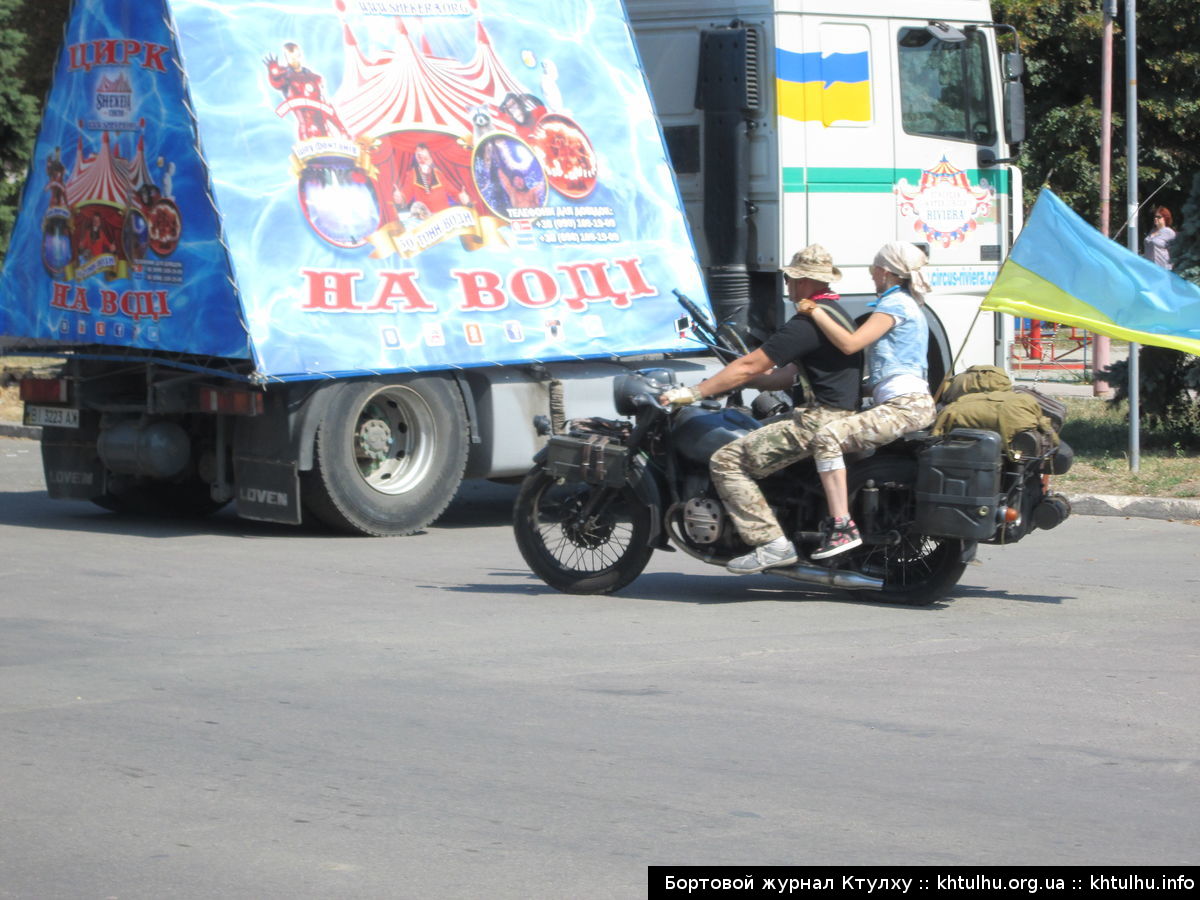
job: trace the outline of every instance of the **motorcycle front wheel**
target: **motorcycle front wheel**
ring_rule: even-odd
[[[581,594],[603,594],[618,590],[633,581],[644,569],[652,555],[650,510],[636,496],[631,488],[604,488],[577,482],[560,482],[539,467],[528,474],[522,484],[514,509],[514,532],[520,552],[532,571],[550,586],[566,593]]]
[[[914,527],[916,507],[916,460],[904,458],[871,459],[866,466],[856,472],[851,484],[852,512],[857,521],[865,521],[862,507],[865,497],[862,490],[870,479],[879,491],[873,530],[875,534],[888,534],[891,539],[887,543],[866,545],[854,551],[856,568],[864,574],[882,578],[884,587],[881,591],[853,591],[857,599],[916,606],[929,605],[946,596],[958,582],[967,566],[962,559],[964,547],[962,540],[932,537],[918,533]]]

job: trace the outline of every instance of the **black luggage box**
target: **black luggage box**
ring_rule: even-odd
[[[916,531],[929,536],[981,540],[991,537],[997,528],[1003,448],[1000,436],[991,430],[954,429],[939,441],[925,446],[918,455]]]
[[[597,435],[580,438],[555,434],[548,442],[546,468],[551,475],[569,480],[618,487],[625,483],[628,452],[624,445],[610,438]]]

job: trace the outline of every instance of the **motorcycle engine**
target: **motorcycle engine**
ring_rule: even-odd
[[[715,543],[721,535],[725,514],[721,504],[715,500],[704,498],[693,498],[685,504],[682,517],[687,538],[694,543],[702,545]]]

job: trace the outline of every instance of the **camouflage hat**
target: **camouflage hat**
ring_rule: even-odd
[[[794,254],[789,265],[782,268],[782,272],[789,278],[810,278],[823,283],[830,284],[841,279],[842,273],[832,262],[832,256],[825,248],[818,244],[813,244]]]

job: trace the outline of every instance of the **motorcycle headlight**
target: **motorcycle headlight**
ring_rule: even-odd
[[[617,376],[613,382],[613,405],[618,414],[626,416],[635,415],[640,407],[649,404],[657,404],[659,396],[677,384],[675,373],[667,369],[658,368],[642,370]]]

